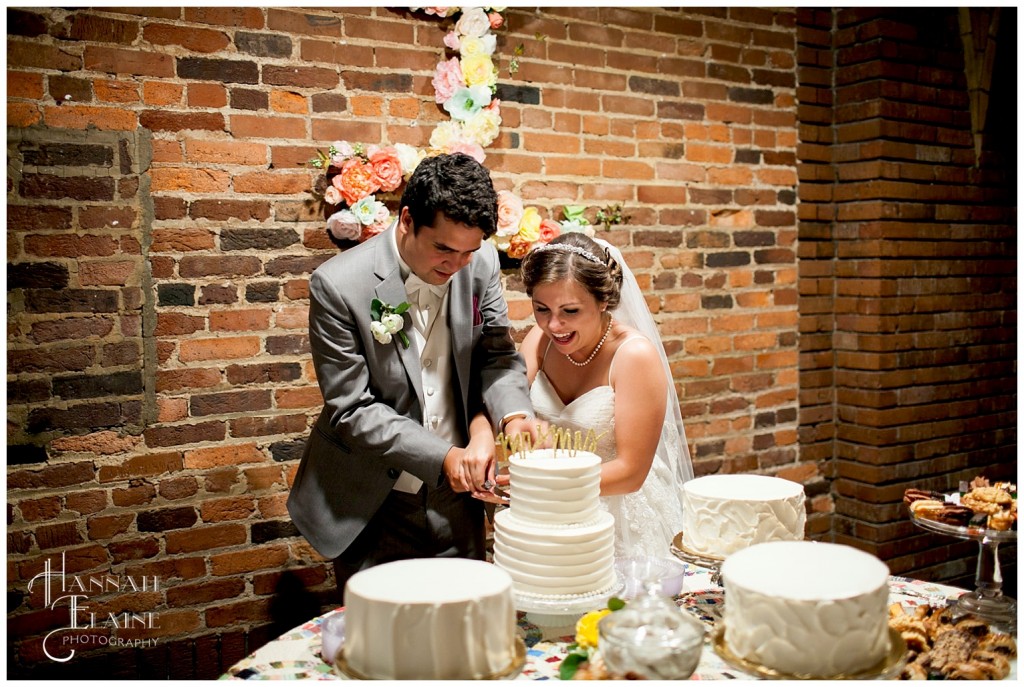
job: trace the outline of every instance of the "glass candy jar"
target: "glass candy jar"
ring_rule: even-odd
[[[624,608],[605,616],[598,624],[599,638],[598,649],[608,671],[618,677],[626,676],[661,680],[689,678],[697,667],[703,647],[705,631],[703,624],[680,610],[672,600],[660,595],[660,583],[656,580],[645,580],[645,593],[627,604]]]

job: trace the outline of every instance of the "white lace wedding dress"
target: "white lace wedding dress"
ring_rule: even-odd
[[[682,529],[681,493],[673,493],[671,470],[662,456],[655,455],[650,471],[639,491],[627,494],[601,497],[601,506],[615,517],[615,557],[648,555],[662,557],[671,557],[670,545],[672,540]],[[610,384],[591,389],[568,404],[563,403],[543,371],[539,369],[531,387],[530,394],[536,416],[562,428],[582,431],[585,436],[590,429],[597,435],[604,434],[599,441],[595,452],[606,462],[616,458],[614,405],[615,393]]]

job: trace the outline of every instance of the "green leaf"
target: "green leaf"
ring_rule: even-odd
[[[575,674],[580,665],[588,660],[587,654],[569,653],[562,662],[559,668],[559,678],[562,680],[571,680]]]
[[[378,299],[374,298],[371,302],[371,317],[373,321],[380,321],[384,310],[384,306],[383,302]]]
[[[611,597],[608,601],[608,608],[612,611],[617,611],[623,609],[626,605],[625,601],[620,598],[616,597]]]
[[[563,214],[566,220],[571,220],[582,219],[585,210],[585,206],[579,205],[566,205],[563,209]]]
[[[410,341],[403,329],[398,332],[398,336],[404,348],[408,349],[410,345]]]
[[[393,313],[401,315],[405,313],[409,309],[410,305],[408,302],[402,302],[392,310]]]

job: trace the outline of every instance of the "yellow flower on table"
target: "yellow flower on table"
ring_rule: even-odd
[[[577,621],[575,639],[578,646],[582,648],[596,648],[598,645],[598,625],[600,620],[612,612],[609,608],[588,612]]]

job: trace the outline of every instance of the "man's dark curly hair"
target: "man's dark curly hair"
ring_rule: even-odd
[[[483,230],[485,240],[496,232],[497,212],[497,196],[488,170],[470,156],[460,153],[427,157],[420,162],[408,182],[401,199],[401,207],[408,207],[413,221],[413,230],[416,234],[421,226],[434,226],[438,213],[443,213],[449,220]]]

